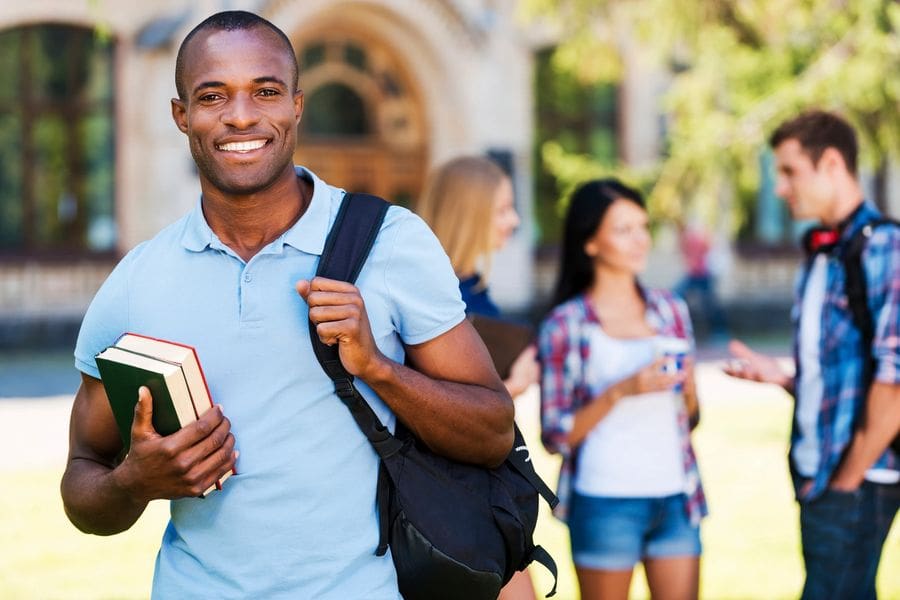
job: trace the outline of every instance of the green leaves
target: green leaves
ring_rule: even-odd
[[[759,184],[759,156],[765,149],[767,135],[780,121],[804,109],[814,107],[837,110],[850,119],[860,132],[863,166],[876,167],[886,155],[900,152],[900,5],[889,0],[707,0],[692,2],[669,0],[527,0],[523,11],[533,19],[548,19],[562,29],[561,41],[551,67],[573,74],[581,82],[612,82],[623,79],[626,47],[673,75],[659,109],[667,115],[667,151],[658,164],[639,173],[625,169],[626,177],[641,178],[642,187],[650,190],[650,211],[656,218],[677,218],[690,209],[716,220],[724,209],[733,223],[739,223]],[[542,149],[543,164],[559,179],[563,191],[592,175],[610,172],[610,164],[599,164],[584,154],[569,154],[551,139]]]

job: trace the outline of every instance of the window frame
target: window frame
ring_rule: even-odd
[[[105,46],[84,48],[88,35],[98,35],[90,27],[79,23],[46,21],[0,28],[0,34],[19,31],[19,88],[22,94],[11,99],[0,98],[0,110],[16,115],[21,127],[19,134],[21,162],[19,168],[21,179],[20,199],[22,214],[22,239],[16,245],[0,246],[0,258],[8,265],[37,259],[50,264],[62,264],[75,259],[102,262],[116,257],[118,253],[119,224],[118,219],[118,112],[116,88],[116,77],[119,55],[118,41],[113,36],[105,41]],[[51,244],[41,242],[39,216],[41,201],[38,195],[37,163],[39,150],[32,134],[41,117],[60,117],[65,131],[61,150],[74,192],[77,207],[70,230],[54,232]],[[36,80],[35,53],[29,49],[41,33],[50,28],[60,29],[75,35],[69,44],[78,45],[75,52],[69,52],[65,67],[67,84],[77,80],[78,57],[91,61],[96,51],[104,52],[109,81],[103,98],[80,98],[70,94],[53,97],[40,94]],[[108,152],[111,177],[109,184],[109,215],[114,232],[109,248],[91,249],[87,238],[90,226],[90,203],[86,182],[92,170],[87,163],[88,155],[81,147],[83,136],[79,129],[85,119],[98,114],[103,115],[109,125]],[[68,234],[68,240],[58,237],[58,233]],[[85,72],[89,76],[92,70],[89,66]]]

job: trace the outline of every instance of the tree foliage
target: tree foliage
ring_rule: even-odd
[[[760,152],[764,151],[767,135],[780,121],[806,108],[817,107],[838,111],[852,121],[861,135],[863,165],[876,168],[885,157],[900,151],[900,3],[889,0],[526,0],[524,6],[528,17],[557,25],[563,40],[554,53],[554,68],[574,74],[584,83],[620,81],[626,49],[635,50],[672,77],[660,107],[668,122],[665,152],[651,171],[635,173],[622,166],[624,172],[650,190],[650,208],[655,217],[680,218],[689,205],[710,220],[716,219],[721,208],[727,209],[733,227],[739,226],[755,196],[760,177]],[[605,169],[589,156],[565,152],[552,139],[543,146],[544,163],[565,186]]]

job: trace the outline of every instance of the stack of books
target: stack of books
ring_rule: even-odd
[[[169,435],[195,421],[213,406],[208,387],[195,349],[191,346],[132,333],[125,333],[115,343],[96,356],[96,362],[126,452],[130,449],[131,431],[139,388],[144,385],[149,389],[153,399],[153,426],[160,435]],[[202,495],[222,487],[222,482],[234,472],[230,470]]]

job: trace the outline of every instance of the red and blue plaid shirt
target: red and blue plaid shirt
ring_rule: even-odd
[[[799,499],[805,501],[818,497],[825,490],[851,442],[866,400],[866,387],[863,381],[864,356],[860,334],[854,325],[845,290],[845,275],[839,254],[852,237],[865,223],[881,216],[870,204],[863,204],[851,217],[841,234],[836,251],[829,254],[826,277],[826,290],[821,319],[819,359],[823,382],[823,391],[817,427],[819,450],[819,465],[810,485]],[[862,254],[862,263],[867,284],[868,304],[874,327],[872,352],[876,362],[874,378],[878,382],[900,385],[900,227],[883,226],[875,229]],[[798,377],[802,366],[799,361],[799,315],[803,292],[811,264],[809,260],[798,276],[792,317],[795,323],[794,352]],[[899,468],[898,458],[888,449],[873,466],[877,468]],[[800,434],[795,417],[791,440],[793,446],[799,440]]]
[[[553,513],[565,521],[574,474],[577,467],[577,448],[571,448],[567,441],[574,422],[574,414],[604,391],[586,378],[586,367],[589,363],[591,350],[589,332],[592,325],[599,325],[600,321],[586,296],[582,295],[557,306],[541,324],[538,337],[538,349],[542,372],[541,393],[542,440],[548,451],[561,454],[563,459],[556,493],[561,501]],[[661,335],[679,337],[693,341],[689,316],[685,303],[668,292],[658,290],[642,290],[646,304],[646,318],[649,325]],[[708,512],[694,452],[691,444],[687,410],[681,402],[681,409],[677,412],[686,485],[686,510],[692,523],[697,524]]]

